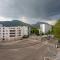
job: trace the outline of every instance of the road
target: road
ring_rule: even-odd
[[[1,45],[0,43],[0,60],[43,60],[44,57],[47,56],[48,52],[47,51],[47,42],[46,41],[42,42],[41,41],[37,39],[36,41],[36,39],[32,40],[34,39],[26,40],[25,38],[25,41],[14,43],[16,44],[13,44],[9,45],[11,44],[7,45]]]
[[[55,60],[60,60],[60,48],[57,49],[57,54]]]

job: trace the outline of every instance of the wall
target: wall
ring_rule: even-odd
[[[52,29],[52,26],[48,24],[41,24],[40,27],[41,32],[45,33],[44,34],[48,32],[48,31]]]

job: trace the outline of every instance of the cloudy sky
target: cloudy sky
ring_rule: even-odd
[[[18,19],[24,22],[29,23],[36,23],[38,21],[46,21],[46,20],[50,21],[55,20],[60,18],[60,0],[0,0],[0,22],[2,20],[3,21],[7,20]]]

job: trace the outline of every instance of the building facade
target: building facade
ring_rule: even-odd
[[[20,39],[25,35],[30,35],[28,34],[29,30],[27,26],[19,26],[17,27],[0,27],[0,41],[3,40],[16,40]]]
[[[52,28],[52,26],[46,23],[47,24],[40,24],[40,32],[44,33],[44,34],[51,30]]]

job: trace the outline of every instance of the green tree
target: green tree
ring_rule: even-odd
[[[32,28],[31,33],[34,34],[39,35],[39,30],[36,28]]]
[[[58,20],[58,21],[55,25],[53,29],[54,32],[52,33],[54,34],[57,39],[58,37],[59,42],[60,40],[60,20]]]
[[[53,34],[53,30],[54,26],[52,26],[52,28],[46,33],[49,34]]]

